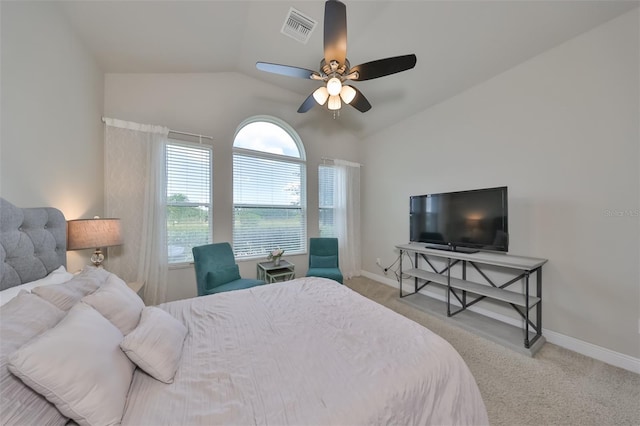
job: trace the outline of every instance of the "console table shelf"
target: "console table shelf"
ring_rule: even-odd
[[[436,284],[446,289],[446,304],[447,316],[453,316],[485,298],[507,303],[523,318],[524,345],[528,350],[542,335],[542,266],[548,260],[542,259],[487,252],[465,253],[427,248],[421,244],[413,243],[395,246],[400,250],[400,298],[418,293],[421,289],[430,284]],[[481,269],[481,265],[489,265],[503,269],[516,276],[501,285],[495,284]],[[477,283],[466,279],[468,265],[472,266],[487,283]],[[403,271],[402,257],[404,252],[414,253],[414,268]],[[414,278],[414,293],[403,294],[403,274]],[[505,288],[519,281],[524,281],[523,292],[512,291]],[[446,262],[446,266],[439,271],[434,267],[429,258],[435,258]],[[462,264],[462,277],[453,277],[451,271],[456,264]],[[536,290],[534,296],[530,291],[530,277],[534,273],[536,277]],[[451,297],[457,299],[462,308],[451,312]],[[423,269],[420,265],[421,258],[426,264],[433,272]],[[535,323],[530,319],[530,311],[535,307]],[[536,332],[532,337],[530,329]]]
[[[526,297],[520,293],[493,287],[485,284],[481,284],[452,277],[451,278],[450,286],[453,288],[488,297],[492,299],[514,304],[523,307],[527,307]],[[440,274],[426,271],[419,269],[411,269],[403,273],[424,280],[447,286],[447,276]],[[532,307],[540,301],[540,297],[529,296],[529,302],[528,306]]]

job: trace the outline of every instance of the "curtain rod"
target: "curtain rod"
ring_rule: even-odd
[[[357,167],[363,167],[364,165],[360,163],[348,161],[346,160],[335,159],[324,157],[320,157],[324,164],[325,163],[334,163],[337,161],[342,163],[345,164]]]
[[[201,139],[208,139],[213,141],[214,139],[213,137],[209,136],[191,133],[178,131],[169,129],[169,133],[171,133],[183,135],[200,138]]]
[[[213,141],[215,139],[211,136],[208,136],[204,135],[185,132],[169,129],[168,132],[176,134],[189,136],[194,137],[201,139],[208,139]],[[107,122],[107,118],[102,116],[101,120],[104,124],[105,123]]]

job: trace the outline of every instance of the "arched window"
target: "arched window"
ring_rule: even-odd
[[[287,254],[298,254],[306,252],[306,167],[304,147],[300,138],[293,128],[281,120],[271,116],[254,116],[241,123],[236,132],[233,148],[233,243],[234,253],[237,258],[264,257],[273,249],[278,248],[284,249]]]

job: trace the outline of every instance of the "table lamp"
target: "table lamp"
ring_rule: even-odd
[[[120,219],[96,217],[92,219],[85,219],[71,220],[67,221],[67,250],[95,249],[90,261],[97,267],[101,267],[104,257],[101,248],[122,245],[121,224]]]

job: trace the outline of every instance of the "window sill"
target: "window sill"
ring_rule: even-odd
[[[192,268],[193,266],[193,262],[183,262],[179,263],[173,263],[169,264],[168,269],[170,270],[179,269],[183,269]]]
[[[267,261],[268,259],[266,255],[260,255],[262,256],[242,257],[241,258],[237,257],[235,258],[236,262],[237,263],[244,262]],[[307,255],[307,252],[299,252],[293,253],[285,252],[285,253],[282,258],[288,257],[286,258],[291,257]]]

